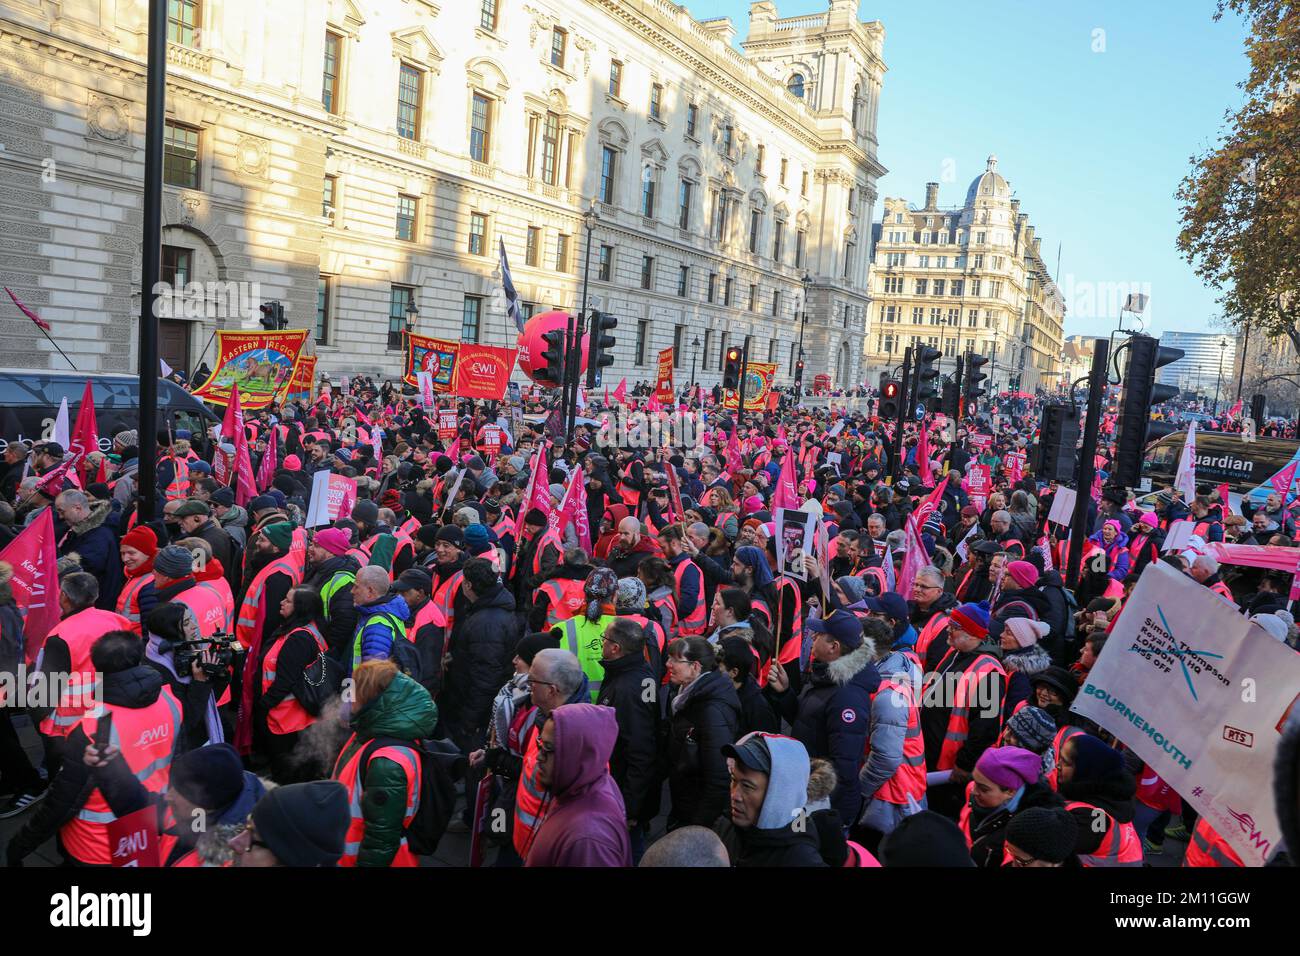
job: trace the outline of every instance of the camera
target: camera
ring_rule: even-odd
[[[215,677],[223,673],[228,673],[238,650],[242,651],[233,635],[225,632],[216,632],[212,637],[181,641],[173,643],[173,657],[177,672],[181,674],[189,674],[193,664],[204,650],[210,650],[215,660],[208,662],[201,662],[200,666],[209,677]]]

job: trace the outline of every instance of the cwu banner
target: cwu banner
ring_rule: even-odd
[[[404,332],[406,351],[405,372],[403,382],[414,387],[418,384],[417,372],[429,372],[432,376],[434,393],[447,394],[453,391],[460,343]]]
[[[1274,760],[1284,727],[1300,694],[1300,657],[1203,586],[1161,561],[1148,564],[1071,708],[1116,736],[1199,812],[1249,866],[1263,866],[1282,840],[1272,789]]]
[[[778,363],[770,363],[748,362],[745,383],[745,410],[758,412],[766,409],[768,393],[771,391]],[[736,410],[739,402],[738,393],[727,389],[723,394],[723,407],[730,410]]]
[[[218,406],[227,406],[232,392],[238,388],[244,410],[257,410],[268,407],[291,385],[308,332],[304,330],[287,330],[272,332],[221,331],[217,332],[217,357],[213,373],[207,381],[193,390],[194,397]]]

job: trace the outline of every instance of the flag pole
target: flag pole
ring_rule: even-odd
[[[38,325],[42,333],[56,350],[68,363],[74,371],[80,371],[66,354],[52,337],[47,330]]]

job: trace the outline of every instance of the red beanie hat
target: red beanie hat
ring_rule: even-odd
[[[148,526],[138,525],[121,538],[121,545],[130,547],[152,558],[158,553],[158,544],[156,536]]]

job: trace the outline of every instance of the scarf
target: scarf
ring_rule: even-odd
[[[701,674],[690,683],[682,686],[681,690],[674,696],[671,707],[673,715],[677,715],[690,698],[693,692],[707,672],[701,672]]]

